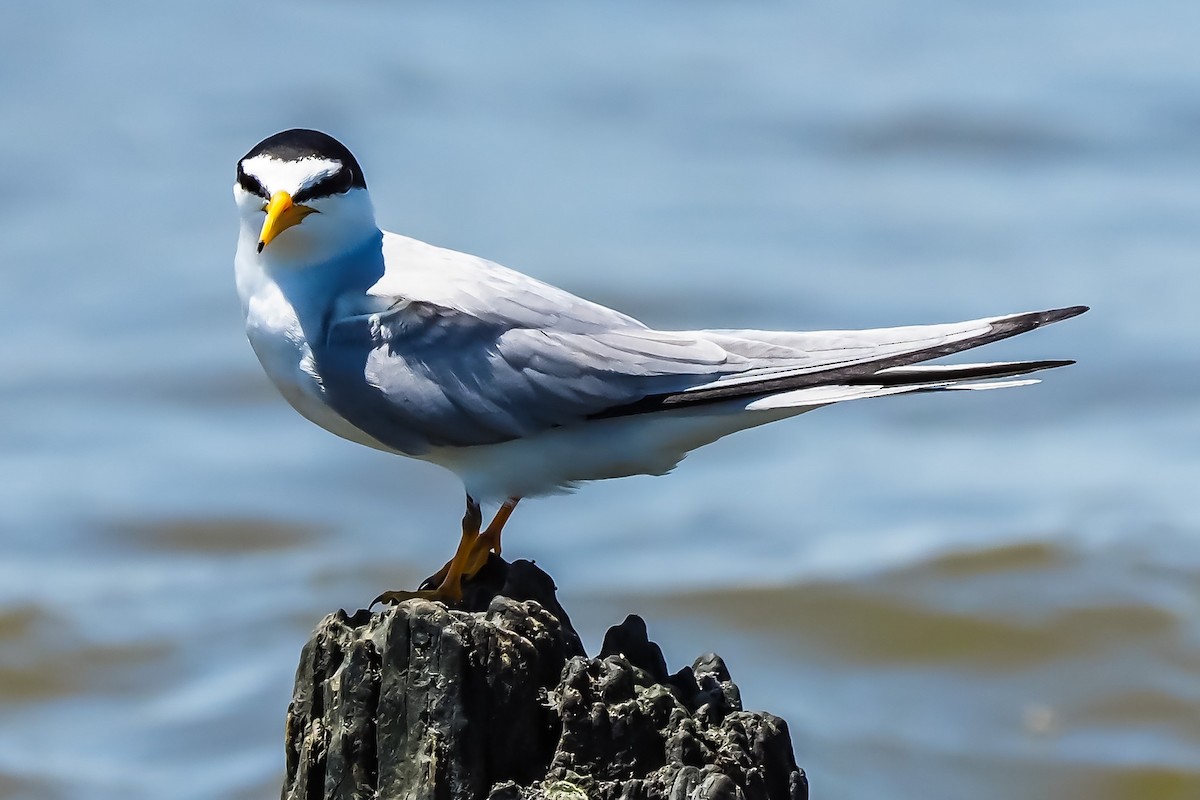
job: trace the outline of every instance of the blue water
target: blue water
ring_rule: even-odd
[[[457,4],[453,7],[224,1],[193,4],[46,2],[6,8],[0,21],[0,283],[2,294],[0,461],[0,797],[253,798],[277,792],[290,675],[307,632],[321,615],[426,575],[453,547],[462,491],[450,474],[340,441],[295,415],[269,387],[243,337],[231,266],[236,221],[230,192],[236,159],[264,136],[290,126],[322,127],[348,144],[362,162],[383,227],[502,262],[665,327],[853,327],[936,322],[1086,302],[1090,315],[981,351],[981,358],[1078,358],[1030,390],[865,401],[741,435],[691,455],[670,478],[619,480],[522,506],[506,534],[506,555],[535,558],[556,576],[592,647],[626,609],[645,612],[674,665],[710,648],[725,653],[750,705],[783,713],[819,796],[986,797],[1003,775],[1027,796],[1181,796],[1200,781],[1200,730],[1170,709],[1194,709],[1200,694],[1200,510],[1200,324],[1194,310],[1200,291],[1200,6],[1183,2],[812,4]],[[987,663],[846,648],[826,635],[853,621],[856,642],[887,638],[890,607],[920,597],[917,632],[949,613],[1053,632],[1011,647],[1049,647],[1048,662],[993,673]],[[765,590],[826,598],[807,616],[748,631],[739,617],[680,598],[722,590],[747,603]],[[1113,607],[1165,620],[1152,643],[1108,613]],[[937,570],[949,553],[992,565],[948,580]],[[1067,635],[1093,624],[1111,632],[1114,651]],[[1005,560],[1011,547],[1045,548],[1050,566]],[[887,598],[849,620],[845,595]]]

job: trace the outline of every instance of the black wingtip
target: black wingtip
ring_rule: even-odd
[[[1065,367],[1074,365],[1078,362],[1075,360],[1048,360],[1040,363],[1045,364],[1038,369],[1048,369]]]
[[[1085,305],[1078,305],[1065,308],[1042,312],[1043,324],[1047,324],[1072,318],[1080,315],[1090,310],[1090,307]]]
[[[1043,360],[1035,362],[1022,362],[1029,367],[1021,374],[1025,374],[1044,370],[1061,368],[1071,366],[1076,364],[1077,360]]]
[[[1033,372],[1070,366],[1077,364],[1076,360],[1060,360],[1045,360],[1022,362],[1013,362],[1012,366],[1021,368],[1021,372],[1013,372],[1012,375],[1027,374]]]
[[[1035,312],[1027,312],[994,319],[990,324],[992,335],[972,340],[970,347],[974,347],[1021,333],[1078,316],[1089,310],[1088,306],[1079,305],[1064,308]]]

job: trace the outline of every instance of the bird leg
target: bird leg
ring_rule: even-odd
[[[469,560],[462,573],[462,578],[472,578],[487,562],[489,553],[501,554],[501,536],[504,526],[521,498],[510,498],[502,504],[488,527],[476,536],[470,548]],[[422,589],[432,589],[445,582],[454,559],[448,562],[436,573],[421,583]]]
[[[418,591],[391,591],[381,594],[371,605],[381,602],[396,603],[416,597],[450,603],[460,602],[463,597],[461,583],[464,578],[471,578],[487,563],[490,553],[501,554],[501,532],[521,498],[509,498],[501,506],[487,528],[481,532],[482,515],[480,505],[468,494],[467,499],[467,509],[462,522],[462,537],[455,554],[437,573],[424,581]]]
[[[467,566],[476,560],[475,551],[482,536],[480,529],[482,518],[481,508],[475,500],[467,495],[467,507],[462,522],[462,535],[456,552],[451,560],[435,575],[423,582],[419,591],[388,591],[383,593],[373,601],[371,605],[382,602],[395,604],[408,599],[419,598],[454,603],[461,601],[462,597],[461,583]]]
[[[471,577],[487,562],[487,552],[501,555],[501,535],[504,527],[520,500],[520,497],[510,497],[502,504],[486,529],[480,534],[481,546],[487,546],[483,551],[482,562],[475,565],[466,573],[466,577]]]

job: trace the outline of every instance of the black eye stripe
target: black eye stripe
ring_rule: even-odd
[[[293,202],[299,203],[346,192],[355,187],[365,188],[365,182],[356,168],[356,164],[343,162],[336,170],[315,183],[300,190],[293,197]],[[237,164],[237,182],[247,192],[269,201],[270,196],[267,190],[256,176],[246,172],[243,165],[249,155]]]
[[[317,198],[344,193],[354,186],[354,172],[352,166],[346,165],[336,172],[309,186],[296,193],[293,197],[293,201],[298,203]]]
[[[237,182],[245,191],[265,199],[269,199],[265,189],[261,184],[257,178],[246,173],[239,162],[237,170]]]

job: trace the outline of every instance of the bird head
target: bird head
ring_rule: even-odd
[[[275,134],[260,142],[238,161],[234,193],[242,223],[242,246],[252,247],[262,257],[270,256],[272,261],[301,264],[323,261],[344,251],[378,232],[361,167],[348,149],[331,136],[314,130],[292,129]]]

